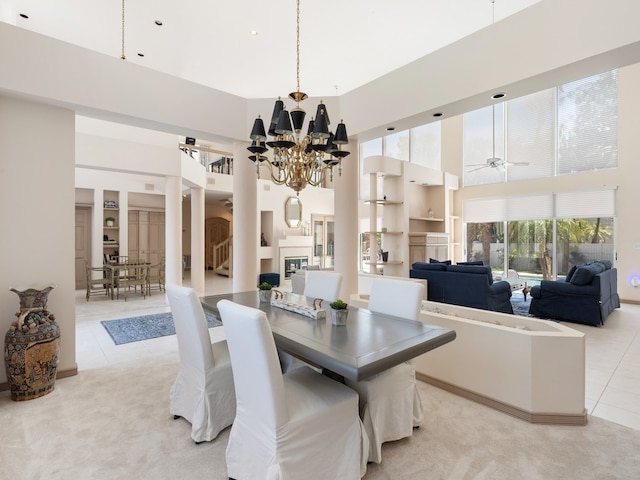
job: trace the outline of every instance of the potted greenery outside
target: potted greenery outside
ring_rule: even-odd
[[[338,299],[335,301],[330,303],[331,310],[332,324],[339,326],[346,325],[347,321],[348,313],[348,305],[342,299]]]
[[[271,301],[272,293],[272,285],[267,282],[263,282],[258,286],[259,290],[259,295],[261,303],[262,302],[269,302]]]
[[[105,218],[106,226],[109,227],[113,227],[115,224],[115,218],[113,217],[107,217]]]

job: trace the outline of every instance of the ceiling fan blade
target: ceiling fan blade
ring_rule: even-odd
[[[506,165],[509,166],[528,166],[531,164],[528,162],[507,162]]]
[[[473,169],[472,170],[468,170],[467,173],[471,173],[485,168],[489,167],[489,165],[483,165]]]

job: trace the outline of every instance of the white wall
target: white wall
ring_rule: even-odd
[[[73,235],[75,222],[74,174],[75,115],[71,110],[0,96],[0,199],[4,232],[0,237],[0,321],[4,332],[16,318],[14,314],[20,310],[18,296],[8,290],[13,287],[21,289],[53,283],[55,287],[49,295],[48,308],[54,314],[61,331],[58,373],[76,370],[75,343],[75,272],[73,267],[74,251]],[[6,382],[6,373],[4,367],[0,371],[0,383]]]

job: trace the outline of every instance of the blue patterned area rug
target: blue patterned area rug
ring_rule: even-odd
[[[531,296],[528,294],[525,302],[524,297],[522,291],[514,291],[512,293],[511,302],[514,314],[522,316],[529,316],[529,309],[531,300]]]
[[[176,334],[171,312],[165,313],[112,320],[100,321],[113,340],[116,345],[129,343]],[[205,310],[207,321],[209,328],[223,325],[217,316]]]

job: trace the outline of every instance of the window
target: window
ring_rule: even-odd
[[[615,263],[614,241],[615,190],[605,190],[538,194],[506,198],[470,199],[464,203],[464,218],[467,235],[466,260],[481,260],[499,273],[512,268],[531,285],[542,279],[548,279],[565,275],[571,266],[594,260],[608,260]],[[535,209],[526,209],[525,205],[536,205]]]
[[[384,142],[384,155],[390,157],[396,158],[400,160],[409,161],[410,149],[409,141],[410,139],[409,130],[406,130],[388,135],[383,138]]]
[[[617,167],[617,69],[560,86],[558,90],[558,172],[562,174]]]
[[[555,89],[540,92],[507,102],[507,140],[507,181],[513,181],[553,176],[554,172],[555,150]]]
[[[410,162],[437,170],[441,170],[441,122],[434,122],[411,129],[410,134]]]
[[[463,159],[463,185],[468,186],[540,178],[561,174],[568,174],[617,167],[617,71],[614,70],[505,102],[464,114]]]

